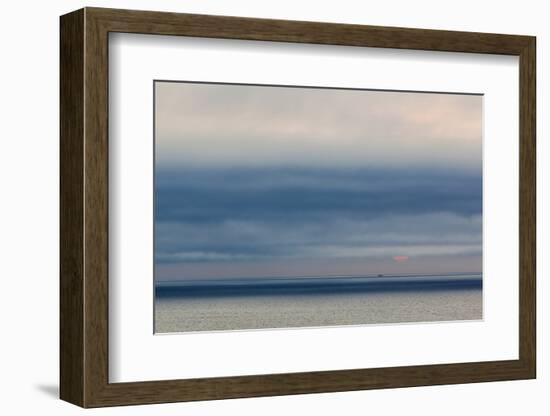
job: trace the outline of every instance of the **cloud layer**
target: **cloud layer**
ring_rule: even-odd
[[[164,166],[206,166],[264,166],[269,165],[332,166],[439,166],[478,169],[481,163],[482,97],[475,95],[463,95],[352,90],[210,84],[166,83],[158,82],[156,86],[156,118],[157,160]]]
[[[339,274],[480,271],[482,244],[481,96],[236,86],[200,84],[156,83],[155,253],[156,275],[158,280],[206,277],[245,277]]]
[[[158,171],[156,187],[156,264],[183,263],[224,263],[219,266],[221,274],[227,262],[271,262],[275,259],[302,261],[308,259],[310,265],[321,259],[386,259],[389,264],[395,256],[419,257],[434,256],[481,256],[481,231],[482,193],[480,176],[467,173],[438,171],[384,170],[344,170],[270,169],[249,168],[236,170],[194,170]],[[480,267],[476,262],[468,268],[476,271]],[[267,267],[266,276],[274,273]],[[305,267],[302,274],[309,274]]]

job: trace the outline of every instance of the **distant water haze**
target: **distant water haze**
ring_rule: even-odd
[[[373,259],[369,258],[317,259],[313,260],[303,259],[287,259],[283,262],[279,261],[260,261],[216,263],[212,264],[198,262],[157,264],[155,272],[157,281],[168,281],[206,279],[243,278],[305,277],[358,276],[395,275],[426,274],[438,274],[481,273],[482,265],[482,256],[478,255],[460,256],[438,256],[434,258],[429,256],[423,256],[416,258],[409,258],[406,262],[396,261],[392,258]]]
[[[297,294],[310,294],[361,293],[372,294],[378,292],[403,292],[408,291],[425,292],[437,290],[482,289],[482,279],[480,274],[450,274],[446,275],[407,275],[348,276],[318,277],[256,278],[187,280],[158,282],[155,286],[155,298],[221,297],[248,296],[293,296]]]
[[[482,281],[481,274],[433,276],[303,278],[202,280],[173,282],[160,282],[156,284],[155,333],[239,330],[399,323],[459,321],[479,320],[483,318]]]

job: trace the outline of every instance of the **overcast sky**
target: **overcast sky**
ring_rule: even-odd
[[[156,278],[160,280],[220,277],[302,276],[481,271],[482,191],[482,96],[304,88],[156,82],[155,87],[155,158],[155,250]]]

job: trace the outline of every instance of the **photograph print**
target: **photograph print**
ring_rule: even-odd
[[[482,320],[482,173],[483,95],[471,94],[171,81],[154,81],[154,332],[161,333],[417,323]]]

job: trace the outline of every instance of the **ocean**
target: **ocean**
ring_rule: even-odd
[[[324,277],[199,280],[159,282],[155,285],[155,333],[264,329],[423,322],[482,320],[482,274],[453,274],[449,275],[410,276],[353,276]]]

